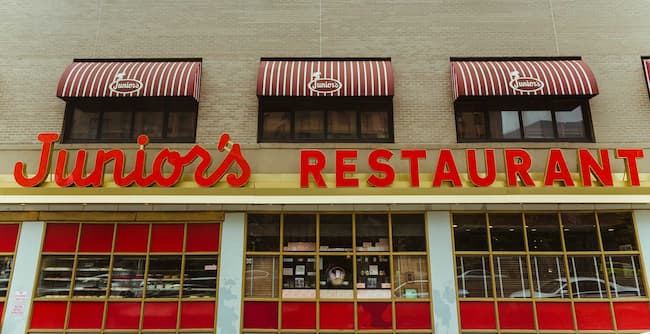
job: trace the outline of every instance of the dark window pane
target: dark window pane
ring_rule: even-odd
[[[551,113],[550,111],[542,111],[522,111],[522,118],[525,138],[554,138],[553,129],[553,125]]]
[[[458,286],[458,293],[459,297],[474,298],[479,297],[486,298],[492,296],[492,278],[490,272],[490,264],[488,256],[456,256],[456,263]]]
[[[320,298],[331,298],[335,299],[348,298],[348,299],[353,297],[352,292],[354,279],[353,278],[353,265],[351,256],[325,256],[321,258],[320,281]],[[346,291],[339,291],[341,290],[348,290]]]
[[[458,117],[456,121],[457,125],[458,137],[462,139],[481,139],[487,137],[486,130],[487,126],[485,117],[487,113],[483,112],[460,112]]]
[[[453,214],[453,222],[455,247],[456,251],[486,251],[488,250],[486,222],[486,218],[485,214]]]
[[[561,109],[555,112],[555,116],[559,138],[586,138],[586,133],[584,120],[583,116],[582,107],[579,105],[572,109]]]
[[[569,251],[586,251],[599,250],[597,229],[596,228],[596,221],[593,213],[564,213],[561,215],[564,234],[566,250]]]
[[[365,139],[389,139],[389,127],[388,112],[361,112],[361,137]]]
[[[563,256],[531,256],[531,265],[533,273],[533,291],[535,291],[534,296],[537,298],[568,298],[570,295],[567,287],[566,286],[567,279],[566,278],[564,258]],[[523,297],[530,297],[530,293],[525,293]]]
[[[75,296],[89,296],[102,297],[106,295],[108,279],[110,256],[79,256],[77,260],[76,276],[73,294]]]
[[[329,111],[327,117],[328,115],[328,123],[327,130],[328,128],[327,139],[348,139],[357,138],[357,113],[354,111],[347,111],[344,110],[340,111]]]
[[[262,135],[263,139],[289,139],[291,135],[291,117],[289,112],[264,112],[262,115]]]
[[[96,105],[88,106],[87,109],[85,105],[77,104],[72,110],[72,121],[68,125],[67,133],[69,139],[76,140],[93,140],[97,139],[100,119],[100,113]]]
[[[11,274],[12,256],[0,256],[0,297],[6,297],[8,287],[9,283],[9,279]]]
[[[283,259],[283,270],[282,274],[283,280],[283,289],[282,298],[315,298],[316,280],[316,261],[315,257],[295,256],[285,257]],[[299,291],[291,291],[293,290],[301,290]]]
[[[216,297],[216,283],[218,259],[218,255],[187,255],[185,259],[185,263],[183,287],[183,297]]]
[[[558,219],[558,215],[553,213],[554,214],[525,214],[525,219],[527,228],[529,248],[530,251],[562,251],[561,240],[561,236],[560,227]]]
[[[320,214],[320,252],[343,251],[352,251],[352,214]]]
[[[274,298],[278,296],[278,271],[280,266],[279,261],[277,256],[253,256],[246,258],[245,285],[244,295],[247,297],[268,298]]]
[[[424,215],[420,214],[391,214],[392,224],[392,231],[393,251],[426,251],[426,242],[424,220]]]
[[[389,257],[387,256],[357,256],[357,297],[370,299],[379,298],[390,298],[391,294],[391,283]]]
[[[497,297],[506,298],[523,298],[530,288],[529,287],[527,260],[525,256],[494,256],[494,271],[497,295]]]
[[[575,298],[607,298],[607,290],[604,279],[604,275],[601,258],[598,254],[594,256],[569,256],[568,258],[570,274],[570,279],[573,296]]]
[[[637,246],[633,221],[631,213],[628,212],[624,213],[599,213],[598,215],[603,245],[605,251],[628,251],[637,250]]]
[[[280,215],[274,214],[249,214],[247,220],[248,220],[247,229],[247,251],[279,251],[280,237]]]
[[[519,113],[516,111],[502,111],[498,112],[488,112],[491,137],[495,139],[521,139],[521,132],[519,120]]]
[[[640,263],[638,254],[631,256],[606,256],[606,269],[609,276],[611,293],[613,298],[636,297],[645,296],[645,290],[643,280],[643,274],[641,271]]]
[[[521,214],[516,213],[514,214],[489,214],[490,231],[493,251],[521,251],[525,250],[524,241],[522,218]]]
[[[111,140],[124,139],[131,138],[131,129],[132,113],[124,112],[104,112],[102,121],[101,138]]]
[[[194,138],[194,134],[196,126],[196,114],[192,112],[187,112],[169,112],[167,129],[166,136],[169,139],[186,139],[190,140]]]
[[[295,137],[298,139],[324,139],[324,112],[320,111],[298,110],[295,114]]]
[[[138,136],[139,135],[144,134],[148,136],[152,140],[161,139],[163,136],[163,113],[159,113],[159,114],[152,117],[152,113],[142,112],[136,112],[134,120],[134,135]]]
[[[181,257],[180,255],[176,256],[150,256],[147,278],[146,298],[178,298],[180,289]]]
[[[388,215],[384,214],[358,214],[355,216],[356,220],[356,241],[357,251],[389,251],[388,224]]]
[[[146,263],[146,257],[142,256],[114,256],[110,288],[110,297],[141,297],[143,292],[145,267]]]
[[[284,251],[297,251],[301,252],[308,251],[316,251],[316,215],[312,214],[286,214],[284,217]]]

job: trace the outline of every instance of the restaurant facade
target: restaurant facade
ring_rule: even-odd
[[[650,134],[650,59],[646,41],[648,4],[552,0],[547,3],[495,2],[287,2],[82,2],[11,4],[1,15],[8,31],[0,76],[0,332],[9,334],[118,333],[328,334],[339,333],[639,333],[650,330],[648,286],[650,255]],[[58,23],[43,30],[42,21]]]

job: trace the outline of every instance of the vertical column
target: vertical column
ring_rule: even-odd
[[[650,210],[634,210],[634,216],[637,227],[639,248],[641,252],[641,256],[643,260],[645,271],[645,277],[650,279]]]
[[[446,211],[427,212],[428,242],[430,265],[431,296],[433,305],[435,333],[458,333],[459,329],[456,292],[455,286],[456,274],[453,261],[452,234],[450,220],[450,213]]]
[[[219,276],[219,286],[217,320],[217,333],[240,333],[242,295],[242,275],[244,263],[243,257],[244,253],[245,213],[226,213],[222,228],[221,245]]]
[[[7,297],[7,304],[3,323],[0,332],[6,334],[23,334],[26,330],[30,306],[36,278],[40,247],[44,230],[44,222],[23,222],[15,255],[13,273]]]

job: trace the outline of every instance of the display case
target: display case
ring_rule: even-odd
[[[391,283],[389,257],[387,256],[357,256],[357,283],[356,285],[358,298],[366,298],[370,299],[379,298],[391,298]]]
[[[10,279],[11,273],[13,256],[0,256],[0,298],[6,297]]]
[[[188,255],[185,259],[183,290],[182,297],[212,297],[216,296],[216,284],[218,265],[218,256],[214,255]]]
[[[353,261],[351,256],[332,256],[328,255],[320,258],[320,297],[327,299],[349,299],[353,298],[353,280]]]
[[[110,268],[110,256],[79,256],[77,260],[77,264],[75,276],[75,281],[73,291],[73,296],[78,297],[105,297],[107,291],[109,270]]]
[[[59,297],[68,296],[70,291],[74,260],[74,255],[48,255],[42,257],[41,264],[41,272],[39,280],[39,286],[37,290],[37,297]]]
[[[307,256],[290,256],[283,258],[282,275],[283,278],[282,285],[283,290],[282,295],[283,298],[315,298],[316,294],[316,258]]]
[[[144,276],[146,264],[146,256],[115,256],[112,271],[110,287],[110,297],[115,298],[135,298],[143,296]]]
[[[145,295],[146,298],[178,298],[180,290],[181,280],[180,281],[182,257],[180,255],[168,256],[155,256],[151,255],[149,259],[149,269],[147,275],[147,279]]]

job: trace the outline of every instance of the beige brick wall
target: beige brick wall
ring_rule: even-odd
[[[221,132],[230,132],[236,141],[252,147],[279,147],[272,144],[257,145],[257,103],[255,88],[259,58],[265,56],[393,57],[396,84],[394,101],[395,135],[395,148],[409,146],[464,148],[469,145],[456,144],[449,72],[449,56],[582,56],[592,68],[598,80],[602,94],[592,99],[591,107],[597,144],[553,144],[561,147],[602,146],[647,146],[650,136],[650,101],[643,79],[640,55],[650,55],[650,1],[578,0],[501,0],[353,1],[331,0],[276,1],[268,0],[227,1],[113,0],[108,1],[70,0],[63,1],[10,0],[0,7],[0,149],[11,145],[36,143],[36,133],[61,130],[65,104],[54,96],[60,73],[74,57],[114,58],[129,57],[203,57],[204,64],[197,140],[201,143],[214,143]],[[494,147],[514,146],[543,147],[547,144],[488,144]]]

